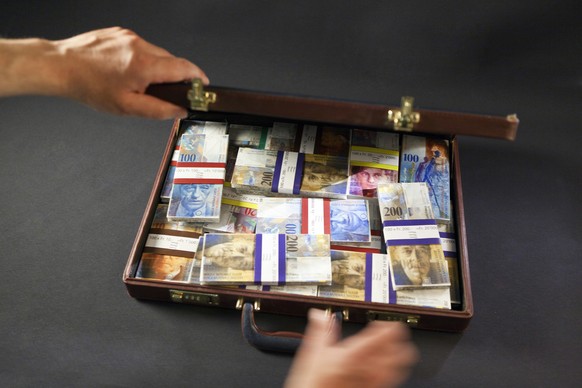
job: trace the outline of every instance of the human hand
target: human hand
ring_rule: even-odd
[[[194,64],[182,58],[177,58],[164,49],[149,43],[130,30],[114,27],[84,33],[64,40],[54,41],[57,51],[61,55],[57,72],[58,78],[65,82],[60,92],[64,96],[81,101],[99,110],[117,114],[141,116],[162,119],[185,116],[187,110],[144,93],[149,84],[156,83],[177,82],[200,77],[206,85],[209,81],[204,72]]]
[[[371,322],[360,332],[341,341],[339,325],[321,310],[311,309],[308,315],[309,320],[302,343],[297,352],[285,384],[285,388],[340,387],[393,387],[403,383],[410,373],[412,366],[418,361],[418,352],[410,340],[409,330],[402,324],[395,322]]]
[[[37,38],[19,39],[0,39],[0,97],[31,94],[59,96],[78,100],[99,110],[117,114],[134,115],[161,119],[185,116],[187,110],[143,93],[151,83],[177,82],[199,78],[207,85],[208,79],[202,70],[187,60],[175,57],[165,50],[147,42],[132,31],[116,27],[88,32],[64,40],[52,41]]]

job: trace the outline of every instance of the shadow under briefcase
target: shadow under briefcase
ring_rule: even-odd
[[[275,350],[294,350],[302,335],[295,333],[272,333],[262,331],[255,326],[254,311],[278,314],[305,316],[309,308],[324,309],[345,321],[362,323],[373,320],[402,321],[414,328],[454,332],[461,332],[467,327],[473,315],[473,304],[471,290],[457,134],[514,140],[519,122],[516,116],[499,117],[414,109],[411,98],[402,98],[401,107],[281,95],[219,87],[204,87],[196,80],[191,83],[152,85],[147,93],[189,108],[188,119],[175,121],[141,222],[123,276],[123,280],[130,295],[136,298],[238,309],[242,311],[243,332],[251,344],[260,348]],[[151,234],[156,233],[154,220],[157,207],[161,203],[168,173],[175,159],[176,147],[185,123],[193,120],[245,125],[268,126],[276,122],[294,123],[299,125],[330,126],[347,132],[354,128],[400,134],[417,134],[446,140],[449,145],[451,217],[454,233],[448,236],[448,249],[453,255],[455,273],[451,272],[451,284],[454,276],[455,289],[451,289],[451,305],[450,309],[324,297],[319,295],[304,295],[292,293],[266,291],[260,288],[207,285],[161,278],[145,278],[136,275],[144,253],[152,250],[147,241]],[[177,230],[172,232],[176,236],[184,235]],[[159,253],[171,253],[158,249]]]

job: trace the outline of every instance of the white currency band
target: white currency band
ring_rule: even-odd
[[[225,168],[211,167],[205,167],[201,168],[195,167],[177,167],[175,172],[174,179],[178,180],[181,179],[220,179],[224,180],[225,174]]]
[[[307,217],[303,217],[303,219],[307,218],[308,223],[307,228],[307,234],[325,234],[325,221],[324,206],[324,202],[323,198],[308,198],[308,213]]]
[[[190,252],[195,253],[198,246],[198,239],[196,238],[177,236],[158,234],[153,234],[149,233],[145,246],[149,248],[153,248],[173,250]]]
[[[297,170],[297,165],[299,153],[293,152],[284,152],[282,160],[280,175],[278,185],[278,192],[284,194],[293,194],[293,192],[295,181],[295,176],[299,173]]]
[[[262,238],[261,277],[261,281],[263,284],[268,283],[277,283],[279,280],[279,249],[285,249],[285,247],[279,247],[279,234],[262,234]]]
[[[315,150],[315,142],[317,134],[317,126],[311,125],[304,125],[303,128],[301,143],[299,152],[309,154],[313,154]]]
[[[384,236],[386,240],[404,240],[408,239],[412,240],[421,239],[430,239],[434,238],[439,239],[440,237],[436,223],[431,225],[414,225],[392,226],[385,226],[383,230],[384,232]]]
[[[371,301],[379,303],[389,303],[389,263],[388,256],[384,254],[372,254],[372,274]]]

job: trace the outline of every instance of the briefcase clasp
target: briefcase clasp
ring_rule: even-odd
[[[212,92],[204,91],[204,86],[201,79],[196,78],[192,80],[192,88],[188,92],[187,98],[190,102],[190,109],[198,111],[208,111],[208,105],[216,102],[216,93]]]
[[[399,131],[412,132],[414,125],[420,121],[420,113],[413,111],[414,98],[410,96],[405,96],[401,98],[401,109],[388,110],[387,117],[388,122],[392,124],[394,129]]]

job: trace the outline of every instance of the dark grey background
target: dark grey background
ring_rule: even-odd
[[[581,194],[582,92],[581,6],[579,1],[438,1],[162,1],[33,1],[3,1],[0,7],[0,35],[7,37],[41,36],[55,40],[96,28],[118,25],[133,29],[147,39],[202,66],[214,85],[393,104],[398,104],[401,95],[414,95],[418,107],[500,115],[517,113],[521,122],[516,142],[461,138],[460,147],[475,316],[464,335],[414,331],[414,339],[424,356],[407,386],[454,387],[579,386],[582,376]],[[70,101],[36,96],[0,99],[0,386],[280,386],[293,359],[257,351],[242,340],[237,311],[135,301],[126,294],[121,275],[147,201],[172,123],[109,116]],[[305,320],[259,316],[265,329],[302,328]],[[358,325],[347,325],[346,336],[359,329]]]

